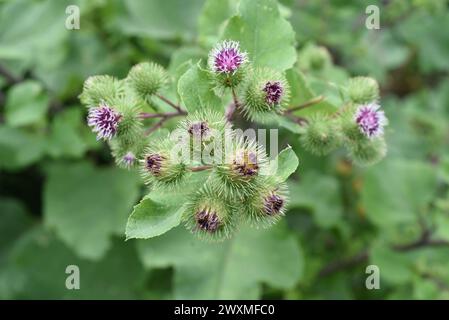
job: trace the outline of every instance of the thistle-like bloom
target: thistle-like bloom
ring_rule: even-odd
[[[135,155],[131,152],[129,152],[125,154],[122,159],[124,165],[129,168],[130,167],[135,163],[136,159]]]
[[[195,218],[197,225],[198,228],[205,231],[213,233],[214,232],[219,228],[221,223],[220,222],[218,215],[213,211],[208,210],[207,208],[196,213]]]
[[[262,90],[266,93],[265,98],[266,103],[271,105],[280,103],[284,90],[281,83],[278,81],[273,82],[269,81],[270,82],[267,82]]]
[[[355,113],[354,118],[360,130],[366,137],[371,138],[378,137],[382,135],[384,131],[383,127],[388,124],[388,120],[385,116],[384,111],[380,110],[380,105],[373,103],[364,105],[360,105]]]
[[[280,196],[276,194],[271,194],[264,199],[264,210],[266,214],[272,216],[280,213],[284,206],[285,200]]]
[[[239,42],[235,41],[226,41],[226,40],[216,45],[216,46],[209,54],[209,58],[208,63],[210,69],[217,73],[234,73],[241,66],[247,62],[247,53],[240,50]]]
[[[116,134],[118,125],[121,119],[121,115],[105,104],[103,103],[98,107],[90,108],[87,120],[88,126],[92,127],[93,132],[97,133],[97,140],[103,139],[105,140],[109,140]]]
[[[150,154],[152,155],[147,155],[145,158],[145,168],[154,175],[159,175],[161,171],[162,163],[165,158],[162,156],[158,154]]]

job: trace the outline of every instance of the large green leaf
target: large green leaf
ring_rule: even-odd
[[[38,134],[29,132],[16,128],[0,125],[0,168],[4,168],[8,170],[16,170],[29,165],[39,160],[44,155],[45,147],[45,140],[41,133]]]
[[[11,282],[20,281],[21,285],[14,288],[14,297],[21,299],[135,299],[139,297],[144,285],[144,271],[135,251],[135,247],[120,240],[113,241],[113,245],[104,257],[99,261],[94,262],[80,258],[51,233],[41,228],[36,228],[24,237],[18,245],[14,247],[9,264],[10,269],[14,273],[9,273]],[[80,288],[70,290],[66,288],[66,280],[70,274],[66,273],[66,268],[70,265],[79,267],[79,280]]]
[[[54,119],[51,126],[51,134],[48,140],[47,151],[52,157],[60,157],[65,156],[78,158],[82,156],[88,147],[88,145],[82,135],[83,129],[86,129],[84,119],[82,119],[82,108],[73,108],[71,109],[65,110],[59,114],[59,116]]]
[[[169,190],[154,190],[144,197],[139,204],[135,206],[133,211],[129,217],[126,228],[126,239],[146,239],[158,236],[170,230],[180,224],[185,202],[188,201],[189,195],[200,189],[210,175],[207,170],[190,175],[185,179],[189,182],[188,187],[182,184]]]
[[[133,174],[124,170],[114,169],[104,169],[96,168],[90,164],[84,162],[75,164],[56,164],[50,168],[44,192],[44,216],[46,225],[53,228],[58,236],[81,257],[92,259],[100,259],[110,246],[110,239],[113,234],[123,235],[127,217],[137,197],[139,188],[139,179]]]
[[[30,80],[19,84],[13,87],[8,93],[5,109],[5,116],[7,124],[11,126],[20,126],[32,124],[43,120],[49,106],[49,98],[43,91],[42,87],[38,82]]]
[[[299,164],[299,160],[297,156],[290,145],[288,147],[281,151],[276,158],[276,159],[271,162],[269,166],[266,174],[276,176],[279,182],[283,182],[287,180],[290,175],[296,171]]]
[[[237,1],[233,0],[223,0],[219,1],[215,0],[206,0],[203,8],[198,20],[199,31],[199,35],[201,40],[205,41],[207,45],[213,46],[218,39],[220,31],[224,27],[226,20],[235,14],[237,10]]]
[[[191,0],[187,3],[183,0],[167,0],[163,1],[153,0],[140,1],[126,0],[125,5],[127,10],[127,14],[123,16],[120,22],[121,30],[127,33],[140,36],[144,36],[157,39],[170,39],[177,38],[192,39],[196,33],[196,28],[197,18],[201,10],[204,0]]]
[[[149,268],[167,267],[171,266],[175,267],[174,284],[174,297],[180,299],[250,299],[259,298],[261,291],[260,283],[265,283],[277,288],[292,288],[300,278],[303,270],[303,259],[301,250],[296,239],[288,232],[282,223],[267,230],[244,229],[231,240],[219,244],[207,243],[197,239],[183,228],[178,228],[160,237],[138,242],[138,250],[145,266]]]
[[[309,170],[304,172],[299,181],[292,181],[289,183],[290,195],[291,193],[289,206],[292,208],[298,207],[311,209],[316,222],[320,227],[327,228],[334,226],[338,223],[342,215],[342,205],[340,197],[339,186],[338,182],[335,177],[329,176],[312,171]]]
[[[366,171],[362,193],[362,201],[369,219],[377,225],[384,227],[393,227],[397,224],[416,221],[419,216],[424,214],[433,196],[437,186],[437,179],[436,170],[429,165],[421,162],[402,160],[388,159]]]
[[[139,204],[135,206],[133,211],[128,220],[126,228],[126,238],[146,239],[161,235],[180,224],[182,212],[182,207],[176,206],[176,202],[157,202],[148,196],[141,200]],[[176,195],[172,193],[173,199],[176,199]]]
[[[274,0],[240,0],[239,15],[235,16],[231,18],[224,32],[224,38],[240,41],[242,49],[248,51],[250,60],[257,66],[265,66],[282,71],[288,69],[293,66],[296,60],[296,52],[294,44],[295,40],[295,34],[289,22],[283,18],[280,14],[277,2]]]
[[[0,9],[0,59],[6,59],[21,60],[27,63],[60,63],[55,59],[49,59],[49,55],[55,58],[55,53],[61,52],[63,41],[68,37],[69,32],[65,27],[65,21],[68,16],[65,13],[65,8],[71,4],[76,4],[77,1],[57,1],[53,0],[39,1],[33,1],[22,0],[18,1],[11,1],[4,4]]]
[[[203,70],[197,65],[193,65],[179,80],[178,85],[178,92],[188,111],[192,112],[206,107],[219,110],[222,107],[220,98],[214,93],[207,71]]]

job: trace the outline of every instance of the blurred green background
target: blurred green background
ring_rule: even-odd
[[[103,0],[57,1],[0,1],[0,299],[133,298],[156,299],[181,298],[390,299],[449,299],[449,9],[446,0],[379,1],[281,0],[281,12],[291,23],[296,33],[300,68],[309,78],[322,80],[312,85],[320,93],[319,84],[343,84],[352,75],[369,75],[379,80],[382,93],[381,103],[390,121],[386,134],[389,147],[388,157],[380,164],[367,168],[353,166],[342,151],[323,158],[313,157],[300,147],[297,137],[282,131],[280,138],[293,146],[300,159],[300,167],[290,183],[292,199],[286,219],[270,230],[242,230],[234,239],[214,246],[197,241],[181,227],[155,239],[124,242],[124,228],[131,209],[145,191],[136,173],[115,168],[107,146],[97,141],[85,123],[86,111],[77,100],[84,80],[90,75],[108,74],[123,78],[133,64],[150,59],[167,67],[172,74],[181,73],[186,61],[204,58],[226,21],[235,11],[238,0]],[[316,44],[326,47],[332,58],[333,64],[318,67],[308,62],[307,49]],[[365,29],[365,7],[376,3],[380,9],[381,30]],[[77,4],[81,12],[81,30],[65,29],[66,6]],[[67,265],[80,266],[81,290],[68,290],[65,286]],[[366,290],[366,267],[372,263],[380,269],[380,290]]]

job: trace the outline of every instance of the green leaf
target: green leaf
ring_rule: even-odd
[[[73,108],[62,111],[53,121],[51,127],[51,134],[48,140],[47,152],[54,157],[60,157],[65,156],[79,158],[84,154],[88,146],[82,135],[82,129],[85,123],[82,119],[82,108]]]
[[[32,1],[23,0],[4,3],[0,9],[0,59],[5,59],[22,60],[28,65],[32,63],[60,63],[55,59],[49,59],[49,55],[54,56],[54,52],[59,52],[63,45],[63,41],[70,35],[65,27],[65,21],[67,17],[64,13],[67,6],[74,3],[76,1],[56,1],[52,0],[42,1]],[[41,23],[35,24],[38,19]]]
[[[190,194],[201,188],[210,175],[208,171],[204,171],[193,174],[188,178],[189,184],[188,188],[182,184],[171,190],[153,190],[136,205],[128,220],[126,228],[126,239],[146,239],[158,236],[172,229],[180,224],[185,202],[187,201]]]
[[[110,246],[110,239],[113,234],[123,235],[127,216],[138,195],[139,179],[133,174],[124,170],[114,169],[104,169],[96,168],[90,164],[84,162],[75,164],[56,164],[50,168],[44,191],[44,219],[47,226],[54,228],[58,236],[81,257],[92,259],[100,259]]]
[[[219,31],[223,28],[227,19],[236,14],[237,10],[237,2],[233,0],[223,0],[219,1],[213,0],[206,0],[203,8],[198,20],[199,32],[200,39],[206,42],[207,45],[212,46],[217,42],[218,38]]]
[[[367,216],[372,222],[379,226],[386,227],[392,227],[397,224],[411,222],[415,221],[421,215],[425,213],[437,187],[437,179],[436,170],[429,165],[421,162],[402,160],[395,160],[390,158],[375,166],[368,169],[365,176],[362,193],[362,202],[366,210]]]
[[[265,283],[276,288],[292,288],[300,278],[303,270],[303,261],[302,252],[296,239],[288,232],[283,224],[279,224],[267,230],[244,229],[231,240],[217,244],[204,242],[197,239],[183,228],[178,228],[162,236],[149,240],[138,242],[138,251],[146,268],[156,268],[173,266],[175,270],[174,279],[174,295],[176,299],[254,299],[260,297],[261,291],[260,283]]]
[[[122,240],[115,240],[106,255],[99,261],[90,261],[80,258],[52,234],[41,227],[33,230],[24,237],[18,245],[14,247],[8,267],[13,270],[14,280],[18,279],[23,285],[16,287],[14,298],[21,299],[135,299],[140,297],[145,279],[144,269],[138,259],[135,248]],[[68,290],[65,285],[70,273],[66,273],[66,269],[70,264],[79,267],[80,290]]]
[[[12,126],[21,126],[36,123],[43,120],[49,106],[49,99],[38,82],[30,80],[19,84],[13,87],[8,93],[5,108],[5,113],[6,123]]]
[[[41,159],[44,153],[45,144],[44,137],[40,134],[32,134],[19,129],[0,125],[0,168],[4,168],[8,170],[16,170],[29,165]]]
[[[288,147],[281,151],[278,155],[275,160],[270,162],[268,169],[267,174],[275,176],[280,181],[278,182],[283,182],[287,180],[289,176],[295,172],[299,164],[299,160],[297,156],[291,147],[292,146],[288,146]]]
[[[280,15],[278,5],[275,0],[240,0],[239,15],[235,16],[231,18],[224,32],[223,38],[240,41],[242,49],[249,53],[249,59],[257,66],[266,66],[281,71],[291,68],[296,61],[295,38],[295,34],[289,22]]]
[[[187,40],[193,39],[196,33],[196,25],[198,16],[205,0],[190,0],[187,6],[185,0],[164,0],[166,1],[152,0],[140,1],[126,0],[125,3],[127,14],[120,19],[120,27],[125,33],[134,35],[143,36],[154,39],[168,39],[181,38]]]
[[[219,110],[222,108],[220,99],[214,92],[211,86],[211,82],[207,71],[203,70],[197,65],[193,65],[179,80],[178,85],[178,92],[185,106],[190,113],[200,109],[208,107],[209,108]]]
[[[410,280],[413,274],[413,261],[408,254],[401,253],[395,252],[384,243],[380,244],[375,245],[372,251],[370,259],[371,264],[373,264],[379,267],[381,275],[381,279],[385,279],[387,281],[391,283],[398,284],[405,283]]]
[[[0,266],[2,265],[13,243],[19,236],[33,225],[33,221],[21,203],[11,198],[6,198],[0,197],[0,222],[1,220],[0,229]]]
[[[314,94],[306,80],[305,75],[301,72],[295,68],[294,69],[290,69],[286,71],[286,78],[290,86],[290,105],[295,106],[305,102],[313,98]]]
[[[289,189],[291,195],[289,205],[290,208],[306,208],[312,211],[315,222],[322,228],[329,228],[338,224],[342,216],[342,204],[340,195],[339,184],[335,177],[322,174],[310,170],[304,172],[299,182],[297,181],[291,181],[289,184]]]
[[[136,206],[135,206],[133,211],[128,220],[126,228],[126,238],[146,239],[160,235],[166,232],[180,224],[183,209],[173,205],[173,202],[164,203],[155,201],[150,197],[146,197]],[[176,195],[171,195],[176,199]]]

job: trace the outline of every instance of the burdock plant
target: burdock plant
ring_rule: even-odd
[[[120,80],[110,76],[93,76],[86,80],[80,100],[88,108],[87,123],[99,140],[107,141],[118,166],[131,170],[137,169],[149,190],[129,219],[126,237],[151,237],[162,233],[182,222],[188,230],[203,239],[219,241],[228,238],[244,223],[257,227],[268,227],[280,220],[288,210],[288,190],[285,179],[296,170],[298,160],[292,149],[287,147],[276,159],[268,156],[262,143],[256,139],[240,135],[233,129],[236,123],[252,127],[256,122],[271,125],[281,125],[295,133],[290,139],[299,139],[305,150],[317,155],[325,155],[343,146],[348,150],[347,154],[356,164],[367,165],[380,161],[386,154],[384,129],[388,122],[380,106],[379,88],[375,80],[368,77],[355,77],[339,88],[343,103],[339,109],[330,109],[325,94],[312,97],[300,72],[272,66],[285,61],[269,61],[263,53],[252,57],[257,47],[232,39],[219,41],[211,50],[207,58],[190,64],[190,68],[181,79],[154,62],[142,62],[131,68],[126,78]],[[306,72],[331,67],[330,54],[323,48],[317,50],[310,48],[300,54],[306,57]],[[177,87],[181,104],[169,97],[179,97],[170,89]],[[174,86],[171,81],[178,78],[179,82]]]

